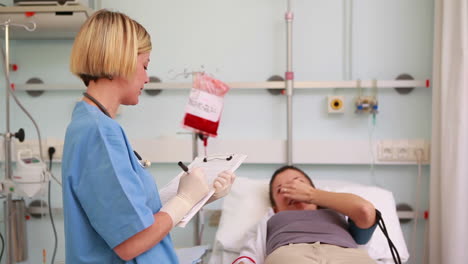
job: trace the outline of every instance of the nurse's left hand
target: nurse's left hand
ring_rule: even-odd
[[[208,200],[208,203],[212,202],[223,197],[228,194],[234,181],[236,177],[236,175],[232,172],[228,171],[224,171],[219,174],[218,175],[216,179],[214,180],[213,185],[215,192],[212,197]]]

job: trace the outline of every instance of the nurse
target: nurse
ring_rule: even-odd
[[[62,169],[65,236],[66,244],[66,263],[178,263],[169,232],[193,206],[207,194],[210,188],[207,184],[202,169],[193,169],[189,174],[185,173],[180,179],[177,195],[162,207],[156,184],[151,176],[140,164],[122,128],[114,119],[119,105],[136,105],[144,85],[149,81],[147,70],[152,44],[148,33],[139,23],[121,13],[102,10],[93,14],[83,25],[75,39],[71,54],[71,71],[81,79],[87,88],[82,101],[77,103],[73,112],[71,122],[66,131]],[[235,177],[232,173],[222,172],[214,182],[215,198],[223,197],[228,192]]]

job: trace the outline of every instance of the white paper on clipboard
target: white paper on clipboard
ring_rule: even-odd
[[[246,159],[247,155],[241,154],[219,154],[215,155],[211,155],[206,157],[197,157],[188,167],[190,171],[193,168],[203,168],[204,173],[207,180],[208,185],[212,188],[214,181],[220,172],[225,171],[234,172],[242,163]],[[180,178],[184,172],[182,171],[164,187],[160,189],[160,197],[163,205],[167,203],[170,199],[176,195]],[[213,194],[215,190],[211,190],[199,203],[198,202],[176,226],[184,227],[191,219],[206,203]]]

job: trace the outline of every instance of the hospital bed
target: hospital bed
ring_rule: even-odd
[[[182,264],[203,264],[207,253],[209,249],[209,245],[199,245],[201,246],[196,246],[188,248],[184,248],[176,249],[176,253],[179,259],[179,263]]]
[[[209,264],[231,264],[239,255],[243,242],[244,234],[252,227],[256,225],[267,212],[269,207],[268,188],[269,179],[258,180],[238,177],[234,183],[230,194],[224,198],[221,217],[213,246]],[[377,209],[381,212],[389,234],[399,253],[403,263],[407,261],[409,257],[408,251],[399,222],[394,197],[390,191],[374,186],[361,185],[344,181],[318,180],[314,180],[315,185],[321,189],[331,191],[352,193],[360,196],[372,202]],[[367,244],[362,246],[377,263],[382,264],[394,263],[392,257],[387,240],[380,229],[377,228],[372,238]]]

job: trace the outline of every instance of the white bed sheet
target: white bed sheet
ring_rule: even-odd
[[[229,195],[225,197],[220,222],[213,246],[213,250],[210,259],[209,264],[229,264],[238,257],[241,248],[243,244],[244,235],[252,226],[256,225],[269,209],[268,186],[269,179],[260,180],[238,177],[235,182]],[[377,209],[381,212],[391,238],[397,248],[403,263],[407,261],[409,257],[408,250],[403,235],[397,214],[394,198],[390,191],[377,187],[357,184],[345,181],[314,180],[316,187],[325,190],[339,192],[346,192],[358,195],[372,202]],[[385,264],[393,262],[387,241],[381,230],[378,227],[368,244],[361,246],[366,249],[371,257],[379,263]]]

